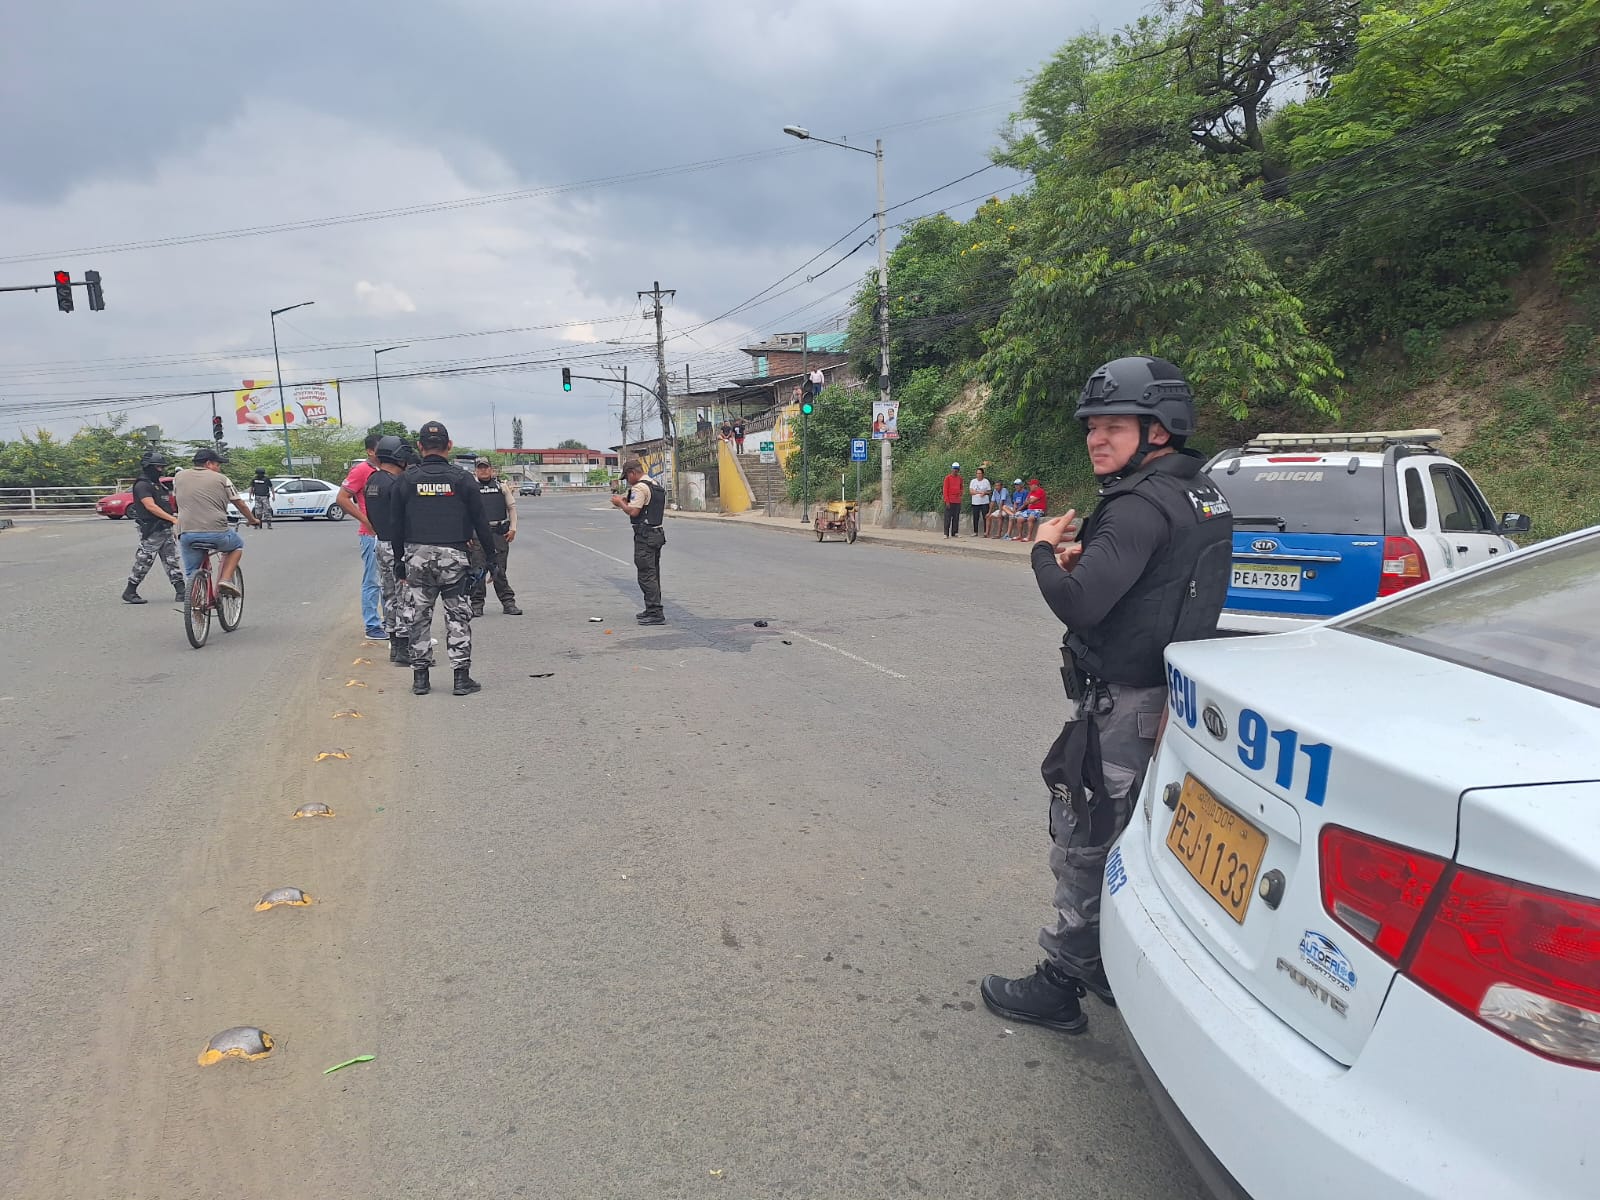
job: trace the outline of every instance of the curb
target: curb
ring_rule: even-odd
[[[862,530],[857,537],[858,542],[916,552],[939,554],[1001,562],[1011,561],[1024,566],[1031,566],[1030,555],[970,547],[956,542],[946,545],[911,542]],[[686,519],[692,522],[711,522],[799,535],[815,541],[814,527],[795,520],[793,524],[765,521],[755,522],[739,517],[707,513],[669,512],[668,518]]]

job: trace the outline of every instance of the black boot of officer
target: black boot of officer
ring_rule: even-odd
[[[459,667],[454,669],[453,696],[465,696],[481,690],[481,684],[470,677],[470,667]]]
[[[418,666],[413,668],[414,675],[412,691],[414,695],[427,695],[431,689],[429,675],[430,669],[425,666]]]
[[[403,666],[408,664],[410,658],[409,639],[403,636],[395,635],[390,637],[390,663]]]

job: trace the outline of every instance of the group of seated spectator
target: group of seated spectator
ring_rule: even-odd
[[[1018,477],[1008,486],[1002,486],[995,492],[985,523],[985,536],[991,539],[1025,541],[1033,541],[1039,522],[1045,515],[1047,507],[1047,495],[1037,479],[1029,479],[1026,484]]]

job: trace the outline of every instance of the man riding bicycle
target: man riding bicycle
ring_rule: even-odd
[[[224,555],[217,585],[219,591],[234,595],[240,594],[232,578],[242,556],[243,540],[228,525],[228,510],[230,503],[255,527],[262,523],[247,509],[230,481],[221,471],[221,457],[216,449],[204,447],[194,452],[193,469],[180,472],[175,478],[173,485],[178,507],[178,532],[185,576],[190,577],[201,567],[207,551],[195,543],[209,543]]]
[[[270,501],[272,486],[263,468],[257,468],[249,487],[253,510],[258,519],[264,520],[271,516]]]

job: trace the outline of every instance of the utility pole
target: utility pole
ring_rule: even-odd
[[[877,193],[876,236],[878,263],[878,305],[880,356],[879,394],[881,403],[888,404],[890,400],[888,264],[886,238],[886,195],[884,173],[883,143],[881,138],[876,140],[875,149]],[[881,443],[881,524],[889,526],[893,515],[893,494],[892,440],[886,437]]]
[[[493,446],[490,449],[498,451],[498,436],[496,410],[495,405],[491,402],[491,425]]]
[[[669,447],[669,491],[676,507],[681,507],[678,485],[678,453],[676,426],[671,413],[668,391],[663,323],[664,317],[663,298],[675,297],[675,289],[662,290],[658,279],[650,291],[638,291],[638,298],[650,296],[654,304],[652,315],[655,321],[658,374],[657,397],[663,437]]]
[[[802,332],[802,368],[801,372],[802,410],[802,447],[803,491],[801,524],[809,523],[809,477],[808,460],[809,414],[806,410],[805,401],[811,399],[810,392],[808,361],[809,341],[809,332]]]

